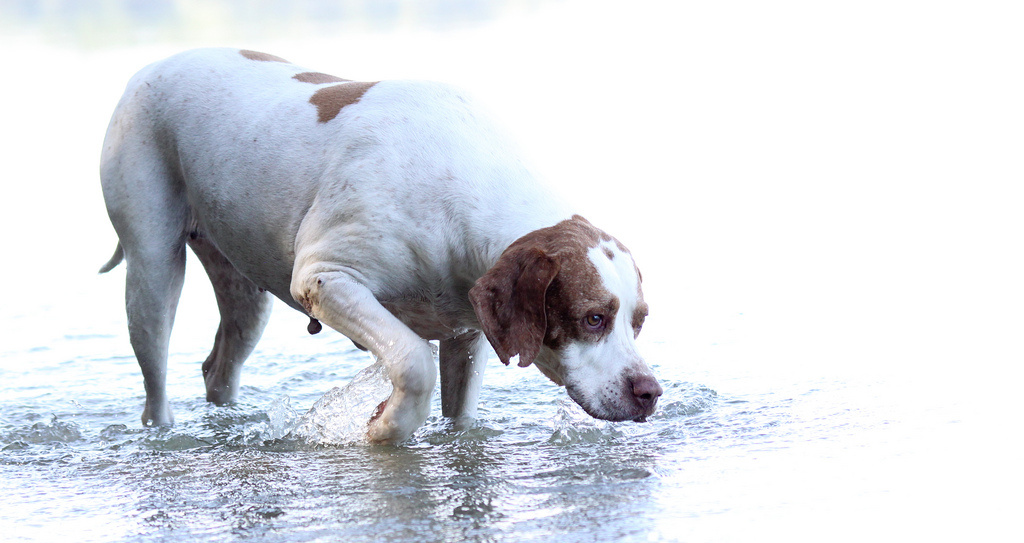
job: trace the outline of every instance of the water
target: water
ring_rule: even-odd
[[[358,441],[359,421],[344,418],[345,412],[362,412],[362,424],[388,386],[369,357],[338,336],[306,336],[304,319],[282,305],[258,350],[246,366],[240,402],[230,407],[213,407],[204,401],[200,365],[211,333],[180,339],[170,362],[175,428],[143,429],[138,420],[143,398],[137,367],[120,327],[104,328],[108,334],[63,334],[47,328],[45,347],[4,353],[0,438],[0,494],[8,500],[0,515],[8,540],[143,541],[181,540],[340,541],[547,541],[554,537],[577,541],[719,540],[756,532],[779,538],[812,538],[823,531],[836,539],[885,536],[893,522],[909,537],[960,524],[942,516],[970,503],[962,493],[974,484],[947,470],[970,459],[969,450],[984,443],[965,429],[963,402],[924,406],[911,383],[804,377],[788,384],[763,376],[731,376],[712,387],[693,377],[692,366],[668,364],[677,353],[673,342],[649,339],[642,346],[666,388],[660,408],[647,424],[611,423],[591,419],[535,370],[507,367],[491,359],[477,423],[459,431],[440,415],[437,400],[428,423],[401,447],[369,446]],[[120,277],[90,277],[84,281],[114,298]],[[320,409],[342,419],[318,418],[327,430],[309,430],[309,421]],[[351,380],[347,390],[361,407],[338,406],[338,395]],[[833,523],[863,520],[837,534]],[[79,313],[113,313],[97,306],[79,308]]]
[[[101,13],[88,16],[0,7],[7,75],[0,91],[0,145],[5,171],[0,210],[5,246],[0,315],[0,533],[5,541],[751,541],[1012,539],[1021,505],[1018,430],[1022,316],[1019,127],[1024,124],[1015,54],[1022,49],[1011,8],[988,4],[970,9],[909,2],[863,3],[857,12],[797,2],[697,5],[641,1],[625,13],[609,3],[505,3],[436,25],[433,11],[419,17],[365,13],[301,18],[279,6],[262,17],[220,21],[231,9],[198,12],[182,3],[155,3],[174,14]],[[218,408],[205,403],[201,369],[218,323],[213,293],[192,259],[172,341],[168,385],[177,425],[168,429],[142,429],[143,384],[128,342],[123,307],[124,267],[96,276],[115,243],[99,193],[96,168],[103,129],[128,77],[142,65],[189,46],[232,44],[272,52],[316,69],[359,79],[418,77],[458,82],[490,104],[561,191],[632,249],[644,274],[645,295],[652,308],[639,346],[666,389],[657,413],[645,424],[601,422],[588,417],[534,369],[488,363],[478,421],[459,429],[440,416],[439,397],[427,423],[403,446],[370,446],[357,439],[362,423],[387,389],[371,358],[336,333],[306,334],[307,319],[279,304],[263,339],[245,367],[238,404]]]

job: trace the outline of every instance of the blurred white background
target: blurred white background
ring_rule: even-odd
[[[229,45],[262,48],[311,68],[356,79],[423,78],[453,82],[475,94],[503,119],[540,172],[578,204],[583,213],[630,245],[641,264],[653,310],[650,324],[678,341],[682,360],[711,343],[735,342],[758,354],[756,364],[877,370],[900,365],[925,374],[966,372],[1010,383],[1020,376],[1022,319],[1020,190],[1022,127],[1021,14],[1015,3],[985,2],[541,2],[192,2],[0,2],[2,42],[7,52],[0,96],[0,145],[5,171],[0,217],[6,237],[3,281],[8,286],[4,314],[38,303],[62,303],[62,285],[89,277],[115,246],[98,190],[97,161],[106,121],[128,78],[141,66],[187,47]]]

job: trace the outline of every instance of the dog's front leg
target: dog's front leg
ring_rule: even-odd
[[[369,350],[384,364],[393,386],[393,392],[369,422],[367,436],[373,443],[397,443],[408,439],[427,419],[437,374],[430,345],[384,308],[367,288],[345,273],[336,271],[312,272],[293,275],[291,293],[306,309],[310,316],[333,328]]]
[[[472,331],[440,342],[441,398],[443,416],[456,419],[456,425],[468,424],[476,417],[479,395],[489,351],[487,341],[480,331]]]

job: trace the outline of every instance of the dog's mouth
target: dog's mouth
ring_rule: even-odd
[[[650,413],[642,412],[638,414],[636,410],[623,409],[618,411],[593,405],[589,402],[583,401],[577,390],[567,385],[566,389],[571,399],[584,410],[587,414],[596,419],[617,422],[630,421],[640,423],[647,422],[648,417],[653,414],[654,410],[652,408]]]

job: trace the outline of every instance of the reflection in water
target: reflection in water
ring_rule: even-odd
[[[613,539],[644,533],[650,529],[649,517],[659,513],[650,500],[659,450],[633,442],[577,448],[470,439],[429,447],[382,447],[354,446],[297,452],[245,450],[212,450],[184,456],[140,456],[133,459],[134,468],[110,475],[126,480],[134,495],[142,495],[136,507],[145,527],[155,537],[195,537],[208,532],[246,531],[283,533],[310,529],[350,541],[398,540],[405,541],[479,541],[513,534],[532,541],[602,518],[602,533]]]

